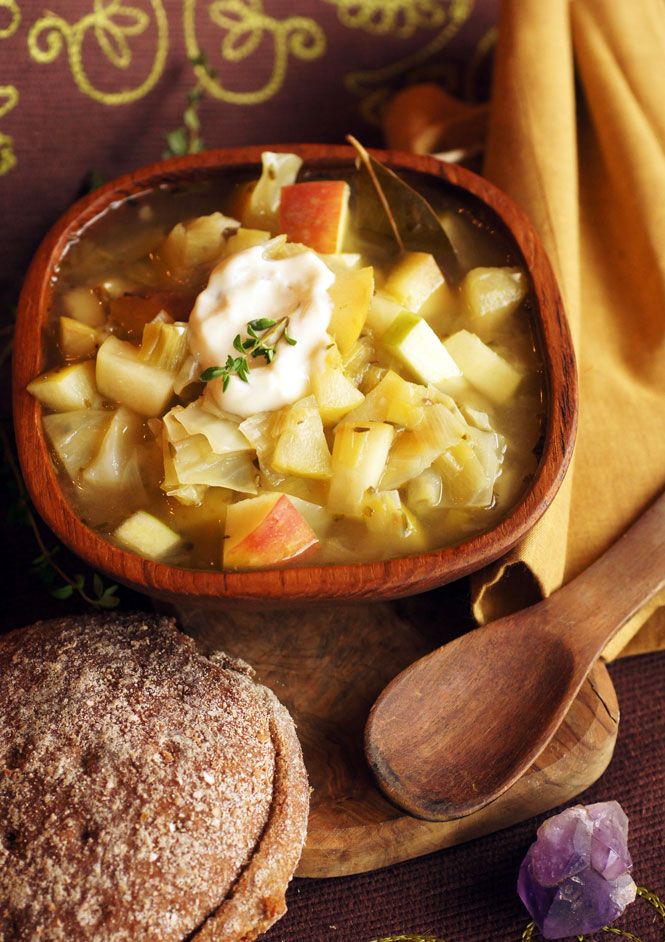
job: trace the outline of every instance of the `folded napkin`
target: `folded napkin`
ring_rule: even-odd
[[[665,6],[661,0],[634,0],[630,3],[584,0],[504,0],[501,13],[484,173],[515,200],[535,224],[557,274],[576,348],[580,388],[579,430],[573,462],[561,490],[541,521],[515,550],[472,580],[474,616],[483,623],[545,596],[588,566],[614,541],[665,486],[665,111],[662,107],[661,84],[665,58]],[[631,621],[605,651],[606,658],[665,647],[665,611],[656,601]]]

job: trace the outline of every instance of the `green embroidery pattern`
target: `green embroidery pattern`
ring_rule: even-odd
[[[280,91],[287,73],[289,56],[304,60],[315,60],[322,56],[326,47],[325,33],[311,17],[293,16],[280,20],[268,15],[264,10],[262,0],[216,0],[208,5],[208,18],[224,32],[220,47],[221,58],[227,63],[236,63],[251,57],[266,38],[272,38],[273,61],[270,75],[261,88],[240,92],[224,87],[217,77],[207,74],[201,66],[195,66],[195,71],[202,85],[210,95],[227,103],[241,105],[253,105],[265,102]],[[202,55],[196,32],[196,0],[183,0],[184,31],[187,53],[191,59]]]
[[[445,11],[445,22],[432,40],[411,54],[378,69],[357,71],[346,74],[344,82],[347,90],[361,99],[360,110],[367,121],[379,125],[383,108],[394,90],[396,84],[403,84],[404,78],[408,81],[416,70],[426,64],[446,46],[470,16],[476,0],[452,0]]]
[[[8,39],[18,30],[21,20],[21,12],[16,0],[0,0],[0,39]],[[7,174],[16,166],[17,160],[14,150],[14,144],[13,137],[0,131],[0,176]],[[17,88],[12,85],[0,86],[0,119],[17,106],[19,99],[19,93]],[[7,12],[10,16],[7,22]]]
[[[21,12],[16,0],[0,0],[0,24],[6,20],[6,14],[2,11],[7,11],[9,15],[9,22],[5,25],[0,27],[0,39],[10,38],[18,29],[21,21]]]
[[[13,139],[10,135],[0,132],[0,176],[6,174],[16,166],[17,160],[14,151],[14,144]],[[16,87],[10,85],[6,86],[0,86],[0,118],[3,117],[16,106],[19,100],[19,93]]]
[[[442,26],[446,20],[447,14],[441,0],[324,0],[337,8],[339,20],[348,28],[361,29],[376,35],[384,35],[391,34],[400,38],[408,38],[418,29],[436,29]]]
[[[66,46],[72,76],[79,90],[94,100],[107,105],[125,105],[143,97],[156,85],[163,72],[168,52],[168,20],[162,0],[148,0],[152,16],[141,8],[127,4],[120,0],[94,0],[92,11],[73,24],[53,13],[48,13],[34,23],[29,32],[28,47],[31,57],[37,62],[47,64],[54,62]],[[125,70],[132,64],[133,56],[128,39],[143,34],[149,27],[153,18],[157,33],[156,48],[151,69],[144,81],[134,88],[124,88],[117,92],[102,91],[94,86],[86,73],[83,61],[83,44],[89,34],[93,35],[101,52],[116,69]]]

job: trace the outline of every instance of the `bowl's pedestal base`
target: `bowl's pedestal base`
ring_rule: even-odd
[[[409,816],[388,802],[376,787],[363,756],[363,728],[370,707],[387,682],[410,663],[449,639],[440,625],[440,611],[450,620],[451,591],[445,590],[402,603],[260,612],[233,611],[216,613],[178,606],[180,624],[206,648],[218,648],[251,664],[259,680],[272,689],[294,716],[313,790],[308,836],[297,875],[311,877],[324,877],[362,872],[392,864],[498,830],[572,799],[600,776],[611,758],[618,729],[618,707],[613,687],[604,664],[596,665],[556,737],[526,775],[491,806],[462,820],[444,823],[423,821]]]

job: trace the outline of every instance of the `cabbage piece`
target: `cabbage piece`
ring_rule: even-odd
[[[178,485],[165,491],[168,496],[174,498],[181,504],[185,506],[199,506],[203,503],[205,496],[209,489],[207,485]]]
[[[140,468],[139,449],[142,442],[143,422],[142,418],[124,407],[120,407],[114,414],[101,440],[98,450],[83,472],[82,481],[85,485],[111,492],[122,492],[132,496],[133,502],[140,501],[145,492]]]
[[[200,377],[201,369],[199,362],[194,356],[190,355],[184,361],[173,383],[173,389],[177,396],[181,396],[183,392],[190,384],[198,382]]]
[[[248,440],[256,451],[261,471],[270,487],[274,488],[284,480],[284,475],[277,472],[273,469],[271,464],[274,452],[281,429],[283,410],[272,412],[261,412],[247,418],[239,425],[239,430]]]
[[[170,440],[177,440],[186,437],[178,433],[174,425],[174,421],[178,423],[187,435],[204,435],[213,451],[219,455],[253,450],[253,446],[238,428],[238,423],[214,414],[206,408],[203,401],[199,399],[185,407],[176,406],[165,417],[167,432]]]
[[[468,427],[458,414],[458,410],[449,408],[444,403],[434,403],[423,409],[423,419],[412,429],[405,430],[398,436],[391,450],[386,469],[381,480],[381,490],[389,490],[400,487],[413,478],[419,475],[432,464],[435,459],[445,451],[460,442]]]
[[[83,409],[47,415],[43,416],[43,425],[47,437],[70,478],[74,480],[80,471],[88,465],[99,447],[104,431],[111,421],[112,413],[104,410]]]
[[[407,485],[407,504],[417,513],[426,514],[439,506],[442,498],[442,477],[434,468],[427,468],[419,475],[411,479]]]
[[[227,487],[244,493],[257,494],[257,472],[252,462],[250,454],[246,452],[217,455],[213,451],[204,435],[193,435],[171,444],[174,471],[179,483],[185,485],[190,484]]]
[[[163,463],[163,477],[160,486],[167,496],[172,497],[185,506],[197,506],[201,504],[208,489],[208,485],[181,484],[175,468],[173,453],[170,443],[183,440],[188,437],[184,429],[169,412],[164,418],[161,436]]]
[[[467,404],[462,404],[461,410],[468,423],[478,429],[489,432],[494,431],[490,421],[488,413],[472,407]]]
[[[294,154],[265,151],[262,155],[262,172],[261,177],[252,191],[249,200],[249,210],[252,216],[260,216],[275,220],[279,208],[281,196],[281,188],[294,183],[303,162],[301,158]]]
[[[494,485],[501,473],[506,447],[505,438],[492,430],[488,431],[479,429],[475,427],[470,427],[468,433],[476,454],[487,476],[489,484],[487,492],[482,496],[488,506],[493,502],[494,490]]]
[[[223,255],[227,238],[236,231],[240,224],[237,220],[217,212],[205,216],[201,216],[184,223],[179,223],[171,230],[162,247],[161,252],[169,268],[178,272],[183,269],[190,270],[199,266],[212,264]]]
[[[422,525],[408,507],[404,506],[397,490],[368,492],[365,496],[363,503],[363,518],[369,532],[378,537],[384,550],[388,550],[392,553],[399,552],[406,553],[421,552],[426,548],[427,538]]]

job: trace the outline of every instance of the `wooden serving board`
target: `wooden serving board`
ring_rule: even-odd
[[[441,628],[442,612],[449,608],[450,595],[443,591],[400,603],[259,612],[229,611],[221,613],[179,607],[178,613],[182,626],[208,649],[221,649],[252,664],[260,681],[273,689],[295,718],[313,791],[308,836],[297,875],[305,877],[325,877],[347,875],[380,868],[490,833],[569,801],[593,783],[603,772],[611,758],[618,729],[618,703],[607,669],[599,662],[580,693],[556,738],[524,777],[492,805],[478,813],[453,822],[437,823],[414,819],[388,802],[376,787],[363,756],[363,729],[368,712],[378,693],[396,673],[453,636]]]

